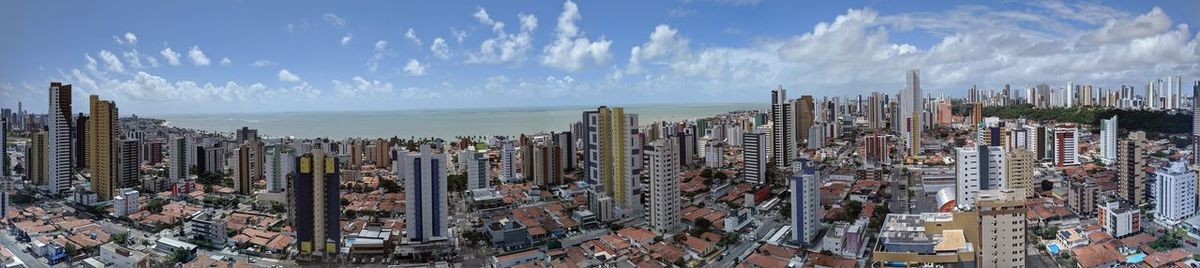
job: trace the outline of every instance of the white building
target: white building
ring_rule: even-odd
[[[799,159],[793,165],[793,173],[789,179],[789,185],[791,193],[791,215],[792,239],[803,245],[807,245],[813,241],[820,230],[820,206],[819,188],[821,179],[818,175],[816,170],[808,165],[807,160]]]
[[[826,127],[824,123],[814,123],[810,128],[808,132],[807,149],[820,149],[825,146],[826,136]]]
[[[518,179],[515,166],[516,164],[515,156],[514,140],[505,140],[501,141],[500,162],[500,170],[499,177],[500,181],[504,182],[517,181]]]
[[[1098,211],[1097,216],[1098,222],[1104,231],[1114,237],[1121,238],[1131,235],[1140,231],[1141,214],[1139,209],[1117,199],[1113,199],[1109,201],[1097,204]]]
[[[922,91],[920,87],[919,70],[914,69],[906,71],[906,82],[905,87],[901,93],[899,99],[900,99],[899,114],[900,122],[896,122],[899,128],[901,139],[904,145],[902,152],[907,152],[907,155],[920,155],[920,143],[922,127],[922,116],[924,108]]]
[[[1117,155],[1117,135],[1118,119],[1117,115],[1113,115],[1113,117],[1109,119],[1101,119],[1100,142],[1100,158],[1105,165],[1111,165],[1116,161]]]
[[[116,196],[109,202],[113,205],[114,211],[111,213],[113,217],[123,217],[132,213],[136,212],[140,209],[139,202],[140,193],[136,190],[131,188],[127,188],[123,189],[119,189]]]
[[[178,136],[172,136],[168,143],[168,151],[169,163],[168,170],[169,176],[167,177],[169,188],[172,188],[186,181],[190,173],[189,158],[193,157],[188,152],[195,149],[189,138]]]
[[[780,86],[772,91],[771,120],[772,127],[770,133],[772,140],[771,160],[776,164],[776,168],[782,169],[791,163],[796,154],[797,134],[794,128],[795,113],[792,102],[788,101],[786,94],[786,90]]]
[[[1159,170],[1155,172],[1156,182],[1153,192],[1153,198],[1156,202],[1155,207],[1156,219],[1169,224],[1177,223],[1195,214],[1196,206],[1196,177],[1195,173],[1187,169],[1187,163],[1183,161],[1171,162],[1168,167]]]
[[[724,155],[724,144],[719,142],[711,141],[706,144],[704,153],[705,159],[705,167],[712,168],[718,168],[723,167],[725,162]]]
[[[143,268],[150,267],[148,259],[148,254],[140,251],[136,251],[116,244],[116,243],[111,242],[100,246],[100,254],[98,260],[106,265],[113,267],[122,267]]]
[[[768,155],[767,150],[768,142],[765,133],[759,131],[743,134],[743,145],[742,152],[744,177],[746,182],[761,184],[765,182],[766,177],[767,159]]]
[[[49,93],[49,105],[47,125],[49,129],[48,136],[49,179],[46,188],[46,192],[57,194],[62,193],[71,188],[72,174],[72,134],[71,85],[64,85],[56,82],[50,84]]]
[[[450,237],[447,226],[449,222],[446,167],[450,164],[444,154],[434,152],[430,144],[425,144],[420,147],[420,152],[408,153],[401,156],[401,167],[399,176],[405,181],[406,196],[406,230],[405,241],[409,243],[419,243],[446,240]]]
[[[679,182],[680,166],[678,161],[679,155],[678,143],[674,142],[670,139],[660,139],[650,143],[650,149],[645,152],[649,158],[650,192],[650,202],[649,225],[654,232],[661,234],[667,234],[672,233],[680,227],[680,210],[681,204]]]
[[[223,247],[226,243],[228,226],[227,221],[224,216],[210,208],[204,210],[198,211],[191,215],[186,223],[186,234],[188,238],[198,241],[204,241],[210,243],[219,247]]]
[[[459,160],[466,163],[466,170],[468,174],[468,182],[467,189],[470,190],[490,188],[489,181],[488,172],[490,168],[490,162],[483,151],[469,150],[463,150],[467,153],[460,154]]]
[[[956,155],[956,203],[959,208],[969,208],[974,206],[978,192],[985,190],[1007,189],[1008,183],[1005,168],[1006,155],[1001,146],[985,146],[981,145],[976,147],[960,147],[955,149]]]
[[[283,192],[287,189],[287,175],[295,172],[295,167],[296,158],[295,154],[291,148],[284,144],[274,144],[266,147],[266,153],[263,167],[264,171],[264,175],[267,185],[267,190],[274,193]]]
[[[1053,129],[1053,133],[1051,137],[1052,145],[1048,146],[1051,151],[1055,166],[1072,166],[1080,164],[1078,157],[1078,141],[1079,135],[1078,128],[1073,124],[1064,124]]]

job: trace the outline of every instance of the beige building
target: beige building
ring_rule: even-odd
[[[870,267],[875,267],[885,263],[903,263],[911,267],[920,267],[927,264],[948,267],[975,267],[977,254],[979,247],[979,236],[978,213],[970,211],[968,212],[907,214],[888,214],[881,228],[878,242],[873,250]]]
[[[48,139],[47,132],[43,131],[35,132],[27,147],[26,158],[26,171],[29,181],[35,185],[40,186],[47,186],[49,179]]]
[[[91,95],[89,99],[90,111],[90,117],[86,133],[86,163],[91,173],[91,190],[97,194],[98,201],[109,200],[116,195],[116,189],[120,188],[118,169],[118,122],[119,118],[117,108],[114,102],[107,100],[102,100],[96,95]]]
[[[1036,166],[1036,162],[1032,152],[1023,148],[1015,148],[1007,151],[1006,161],[1005,165],[1006,171],[1009,181],[1009,189],[1017,190],[1023,192],[1025,198],[1033,198],[1035,191],[1035,187],[1033,182],[1034,172]]]
[[[1026,248],[1025,244],[1026,216],[1025,197],[1023,192],[1005,189],[1007,190],[988,190],[979,192],[977,204],[979,219],[979,228],[981,236],[979,240],[980,247],[978,261],[978,267],[1021,267],[1025,265]]]
[[[1117,141],[1118,155],[1116,161],[1116,167],[1118,175],[1118,194],[1120,198],[1127,201],[1134,206],[1141,206],[1146,199],[1145,194],[1146,193],[1145,184],[1146,173],[1142,169],[1147,165],[1144,157],[1145,151],[1142,145],[1145,141],[1145,135],[1143,131],[1131,132],[1127,138]]]

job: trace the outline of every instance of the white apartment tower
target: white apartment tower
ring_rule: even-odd
[[[780,86],[772,91],[771,114],[771,122],[772,126],[770,135],[772,139],[771,160],[775,163],[777,168],[783,169],[792,163],[792,159],[796,154],[797,137],[793,126],[795,118],[795,111],[792,102],[788,101],[786,94],[786,90]]]
[[[791,193],[791,220],[792,234],[791,239],[802,245],[807,245],[813,241],[820,230],[820,220],[819,216],[820,206],[819,188],[821,179],[814,168],[808,165],[807,160],[799,159],[792,165],[793,173],[789,178],[789,189]]]
[[[908,155],[913,156],[920,155],[920,139],[922,131],[922,116],[924,106],[922,100],[922,91],[920,87],[919,69],[915,69],[906,71],[906,83],[904,89],[900,95],[900,122],[899,123],[902,140],[906,146],[904,147]]]
[[[763,184],[766,177],[767,159],[767,149],[768,143],[766,134],[757,130],[743,135],[742,140],[743,145],[742,149],[743,167],[743,171],[746,182],[758,184]]]
[[[681,204],[679,182],[680,168],[678,160],[679,156],[678,144],[669,139],[660,139],[650,143],[649,149],[646,153],[649,159],[650,191],[650,203],[649,224],[652,230],[659,234],[667,234],[676,231],[680,226],[680,210]]]
[[[987,146],[981,145],[976,147],[960,147],[955,149],[956,155],[956,203],[959,208],[970,208],[975,206],[976,197],[980,191],[996,189],[1008,189],[1008,182],[1006,172],[1006,152],[999,146]]]
[[[450,237],[447,227],[449,222],[447,186],[447,170],[449,163],[445,154],[435,152],[430,144],[425,144],[420,147],[419,152],[405,154],[401,156],[401,166],[400,175],[405,182],[406,196],[406,230],[405,241],[409,243],[420,243],[445,240]]]
[[[1182,161],[1170,163],[1168,167],[1159,170],[1155,173],[1156,181],[1153,197],[1156,203],[1156,219],[1173,224],[1183,220],[1194,215],[1196,208],[1196,174],[1192,171],[1187,169],[1187,163]]]
[[[514,181],[518,179],[516,173],[515,167],[516,163],[515,156],[515,141],[507,139],[501,142],[500,161],[500,172],[499,177],[502,182]]]
[[[484,152],[467,149],[465,150],[470,150],[465,154],[460,154],[460,161],[465,161],[468,175],[468,182],[467,189],[470,190],[490,188],[489,184],[488,171],[490,167],[490,162]],[[467,159],[462,159],[464,155]]]
[[[72,174],[72,143],[71,138],[73,130],[72,124],[71,91],[71,85],[66,85],[56,82],[52,82],[49,89],[49,107],[48,116],[49,140],[49,176],[46,191],[53,194],[60,194],[71,188]]]
[[[1100,145],[1100,158],[1105,165],[1111,165],[1116,161],[1117,155],[1117,140],[1118,119],[1117,115],[1113,115],[1113,117],[1109,119],[1102,119],[1101,122]]]

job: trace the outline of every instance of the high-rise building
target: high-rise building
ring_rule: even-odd
[[[921,155],[921,151],[922,115],[924,106],[922,100],[922,92],[920,87],[919,70],[914,69],[906,71],[906,86],[900,97],[901,102],[900,109],[900,127],[903,141],[906,146],[905,150],[908,156],[916,156]]]
[[[119,142],[118,177],[116,184],[118,189],[135,187],[140,184],[140,149],[141,145],[139,140],[133,139],[124,139]]]
[[[71,143],[72,141],[71,151],[73,168],[78,169],[88,168],[89,155],[87,150],[91,147],[87,143],[90,139],[88,134],[89,128],[90,117],[83,113],[79,113],[73,118],[72,136]]]
[[[1100,158],[1104,164],[1111,165],[1117,158],[1117,137],[1118,119],[1117,115],[1113,115],[1113,117],[1109,119],[1102,119],[1101,122],[1100,145]]]
[[[1068,166],[1079,165],[1078,154],[1078,128],[1073,124],[1063,124],[1053,129],[1051,138],[1053,143],[1051,147],[1054,164],[1059,167]]]
[[[264,172],[263,171],[267,191],[275,193],[285,192],[288,186],[287,184],[289,175],[294,176],[296,170],[295,166],[296,157],[294,151],[290,147],[285,144],[273,144],[266,146],[263,166]]]
[[[49,129],[48,138],[49,177],[46,191],[53,194],[61,194],[72,187],[72,146],[71,135],[73,131],[71,119],[71,85],[65,85],[58,82],[51,82],[49,89],[49,99],[48,124]]]
[[[1193,164],[1200,164],[1200,80],[1196,80],[1193,87],[1192,102],[1193,110],[1192,152],[1193,154],[1192,158]]]
[[[650,202],[649,225],[654,232],[661,234],[672,233],[680,228],[680,214],[681,204],[679,183],[680,167],[678,160],[678,144],[669,139],[660,139],[650,143],[646,154],[649,158],[650,196]]]
[[[515,141],[505,139],[501,142],[500,161],[500,169],[499,178],[501,182],[508,182],[517,180],[516,169],[516,163]]]
[[[791,164],[793,158],[796,154],[797,144],[795,113],[792,102],[787,101],[786,90],[780,86],[772,92],[771,114],[772,120],[772,126],[770,134],[772,139],[771,156],[771,161],[776,164],[777,169],[786,170],[786,167]]]
[[[988,146],[980,145],[976,147],[960,147],[955,149],[956,155],[956,177],[957,184],[956,203],[959,208],[969,208],[975,205],[977,195],[980,191],[996,189],[1006,189],[1009,183],[1006,173],[1005,159],[1006,154],[1000,146]]]
[[[46,131],[38,131],[32,135],[31,139],[27,147],[25,162],[27,178],[31,183],[40,187],[48,187],[50,182],[49,178],[50,174],[48,163],[49,163],[49,152],[48,137]]]
[[[448,229],[448,205],[446,165],[449,165],[445,155],[435,152],[431,144],[422,144],[418,152],[401,155],[401,165],[400,176],[404,177],[406,193],[406,232],[404,240],[408,243],[421,243],[439,241],[443,241],[449,238]]]
[[[1155,218],[1163,222],[1174,224],[1194,215],[1196,210],[1196,173],[1187,169],[1187,163],[1181,161],[1172,162],[1166,167],[1155,172],[1156,177],[1154,190],[1155,208]]]
[[[791,219],[792,235],[791,239],[802,245],[808,245],[812,243],[820,229],[820,220],[819,216],[820,204],[819,188],[821,179],[815,169],[808,164],[807,160],[799,159],[792,165],[793,173],[788,180],[791,193]]]
[[[340,220],[341,216],[340,187],[340,164],[337,158],[326,153],[324,149],[314,148],[310,153],[300,156],[296,161],[298,172],[291,186],[294,204],[290,209],[296,230],[296,238],[301,254],[333,256],[337,253],[341,240]],[[411,220],[407,222],[410,227],[421,223]],[[414,203],[410,200],[408,204],[410,208]]]
[[[817,119],[817,114],[815,110],[814,98],[810,95],[803,95],[794,101],[793,105],[795,118],[794,133],[795,133],[797,146],[801,143],[807,142],[807,139],[810,138],[808,134],[812,126]]]
[[[1007,154],[1005,158],[1005,174],[1008,178],[1008,189],[1017,190],[1024,193],[1026,198],[1033,198],[1035,193],[1034,180],[1034,173],[1037,163],[1032,152],[1024,148],[1015,148],[1006,150]]]
[[[1141,206],[1146,199],[1145,194],[1145,183],[1146,173],[1143,169],[1146,165],[1146,161],[1144,158],[1144,150],[1142,146],[1144,142],[1145,136],[1144,132],[1138,131],[1129,133],[1128,137],[1118,142],[1118,156],[1116,160],[1116,169],[1118,177],[1118,197],[1126,201],[1135,206]]]
[[[1111,198],[1097,205],[1097,217],[1098,223],[1105,232],[1116,238],[1124,238],[1141,231],[1141,210],[1137,207],[1129,204],[1118,199]]]
[[[873,92],[868,98],[866,113],[866,116],[868,124],[868,129],[871,131],[877,131],[883,129],[885,126],[885,120],[884,111],[881,94],[878,92]]]
[[[704,154],[705,158],[705,167],[712,168],[719,168],[724,167],[725,162],[724,155],[724,143],[713,141],[709,141],[705,146],[705,150]]]
[[[807,149],[820,149],[825,146],[826,134],[826,123],[815,123],[810,126],[809,130],[806,135],[808,135],[807,144]]]
[[[743,144],[742,152],[743,164],[743,171],[746,182],[761,184],[765,182],[767,165],[767,150],[768,142],[766,134],[760,131],[754,131],[749,133],[744,134],[742,142]]]
[[[118,134],[118,111],[114,102],[100,99],[98,95],[90,95],[89,99],[90,109],[90,119],[87,125],[86,162],[91,174],[91,190],[97,194],[98,201],[110,200],[116,194],[116,190],[120,188],[118,161],[119,157],[118,153],[119,149],[117,142]]]
[[[263,163],[265,159],[262,142],[258,140],[250,140],[241,144],[234,154],[236,160],[237,166],[235,170],[234,179],[235,190],[240,194],[247,195],[253,193],[253,185],[258,181],[263,179],[264,172]]]
[[[619,107],[612,108],[601,106],[595,111],[587,111],[583,113],[584,123],[587,134],[583,135],[585,149],[584,154],[584,168],[585,176],[599,184],[606,196],[612,197],[620,208],[630,211],[620,213],[623,217],[636,215],[633,210],[640,208],[639,199],[634,194],[636,183],[634,176],[634,171],[641,162],[639,142],[638,115],[634,114],[625,114],[623,108]]]
[[[978,263],[979,267],[1021,267],[1025,266],[1026,247],[1026,209],[1024,193],[1013,190],[987,190],[978,192],[979,233],[981,236]]]
[[[465,160],[460,157],[460,161],[466,161],[467,165],[468,181],[467,189],[470,190],[490,188],[488,172],[490,168],[490,162],[483,151],[476,151],[468,147],[469,151]]]
[[[176,188],[185,184],[189,177],[191,172],[189,164],[191,156],[187,153],[191,150],[192,144],[189,138],[181,136],[174,136],[169,139],[168,148],[169,162],[168,171],[169,175],[167,179],[171,188]]]
[[[888,141],[889,137],[885,135],[874,133],[861,137],[861,150],[859,153],[863,160],[870,162],[883,163],[890,163],[892,146]]]
[[[10,176],[10,166],[7,149],[7,134],[9,126],[8,118],[0,118],[0,178]]]
[[[251,129],[247,127],[243,127],[235,131],[236,135],[236,141],[238,144],[242,144],[250,140],[258,140],[259,138],[257,129]]]
[[[976,102],[971,104],[972,108],[971,116],[972,120],[972,126],[976,126],[980,125],[983,121],[984,116],[983,115],[983,108],[982,110],[983,104],[980,102]]]

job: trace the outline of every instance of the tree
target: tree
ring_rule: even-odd
[[[673,241],[678,242],[676,243],[681,243],[687,239],[687,236],[681,233],[680,234],[676,234],[672,237]]]
[[[154,199],[149,199],[147,207],[147,211],[154,213],[161,213],[162,211],[163,204],[161,200],[156,198]]]
[[[713,170],[709,168],[705,168],[701,173],[700,176],[704,178],[713,178]]]
[[[395,180],[385,179],[381,179],[380,182],[380,188],[382,188],[388,193],[395,193],[400,191],[400,187]]]
[[[695,223],[696,227],[697,227],[704,231],[708,231],[711,227],[712,226],[712,222],[707,219],[703,218],[698,218]]]
[[[1054,183],[1048,180],[1043,180],[1041,183],[1041,190],[1044,192],[1053,190],[1054,186]]]
[[[562,247],[561,241],[557,240],[558,239],[554,239],[549,241],[546,243],[548,249],[557,249]]]
[[[118,244],[122,244],[126,241],[128,234],[127,232],[123,232],[114,235],[111,237],[112,241]]]
[[[726,180],[728,179],[728,175],[724,172],[718,172],[713,176],[718,179],[722,181]]]

